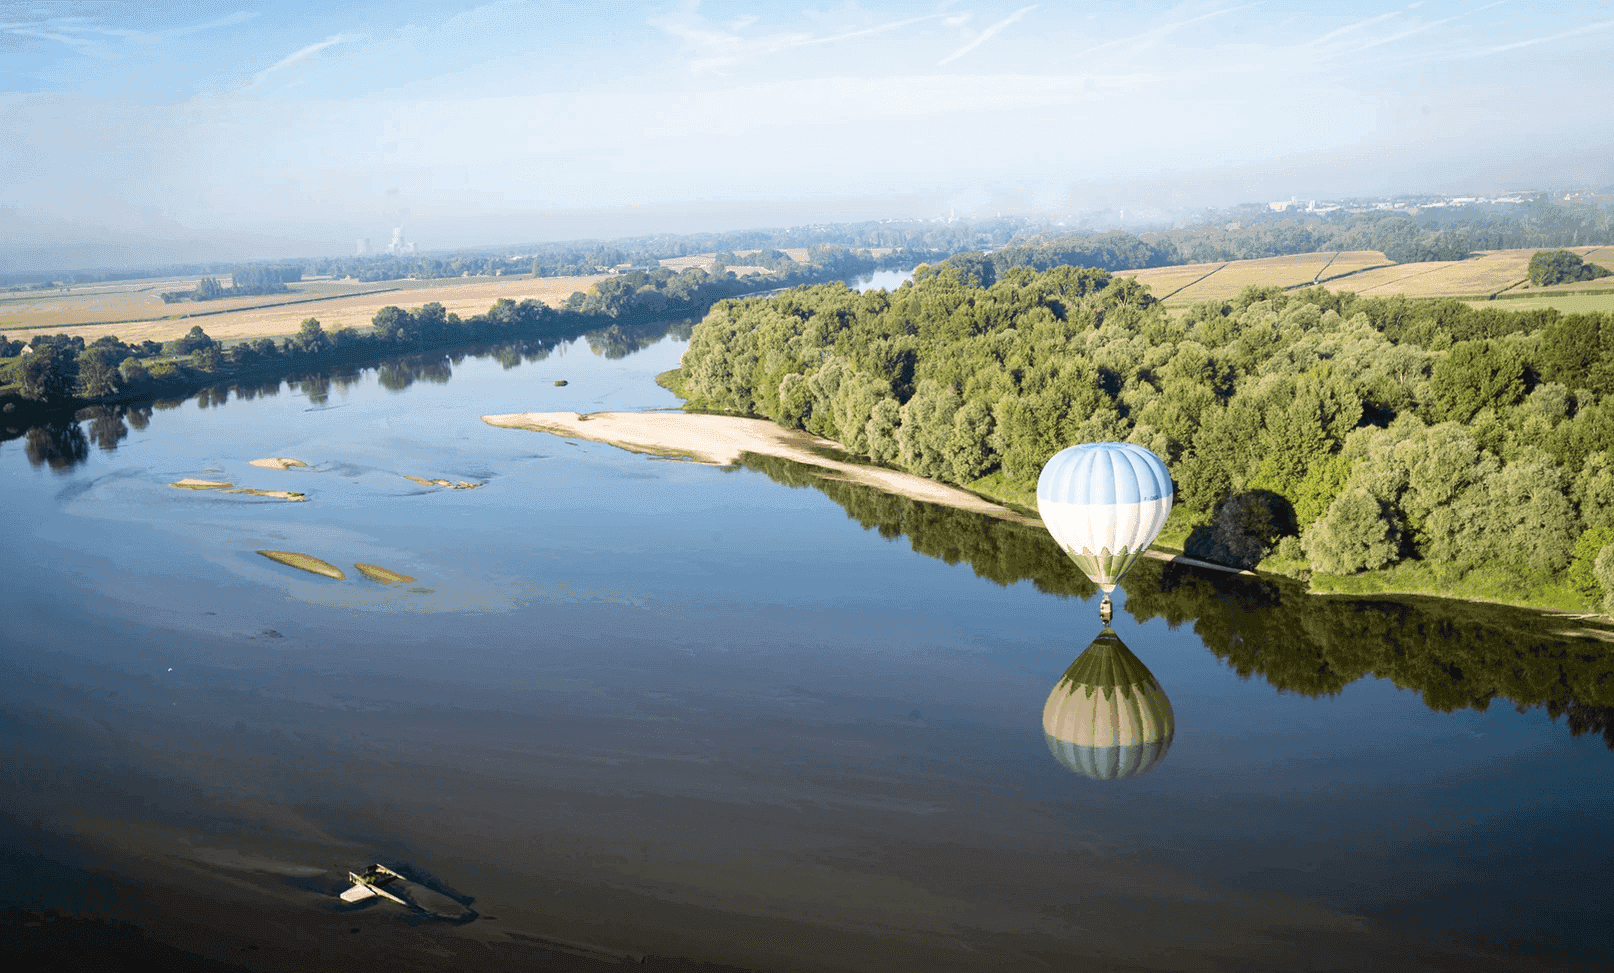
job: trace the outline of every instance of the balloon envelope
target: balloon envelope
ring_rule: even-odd
[[[1170,512],[1175,490],[1164,462],[1149,450],[1131,443],[1094,443],[1070,447],[1053,456],[1040,472],[1037,491],[1038,511],[1054,539],[1104,592],[1111,591],[1158,535]]]
[[[1111,629],[1105,628],[1088,648],[1075,660],[1049,695],[1043,714],[1044,737],[1053,756],[1068,769],[1096,779],[1111,779],[1139,775],[1151,769],[1168,751],[1176,724],[1170,702],[1157,680]]]

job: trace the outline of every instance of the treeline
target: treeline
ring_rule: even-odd
[[[970,222],[888,221],[681,235],[666,234],[627,238],[607,242],[589,241],[520,245],[496,253],[470,252],[430,255],[387,254],[306,260],[310,274],[378,281],[404,278],[433,279],[465,276],[527,274],[539,277],[581,276],[607,273],[625,265],[642,271],[655,269],[661,260],[708,253],[719,254],[718,274],[727,265],[769,265],[752,256],[738,257],[735,252],[763,251],[768,261],[788,260],[783,249],[828,247],[848,250],[893,249],[899,252],[875,259],[876,268],[910,267],[923,260],[937,260],[965,250],[1003,245],[1035,223],[1015,219]]]
[[[721,302],[695,329],[677,381],[690,406],[764,417],[836,440],[870,460],[1029,504],[1043,463],[1073,443],[1127,439],[1164,457],[1180,490],[1176,523],[1193,554],[1238,566],[1334,577],[1401,565],[1448,589],[1462,584],[1597,604],[1613,589],[1614,540],[1614,316],[1470,309],[1462,303],[1369,299],[1323,290],[1248,289],[1235,301],[1201,303],[1180,314],[1167,314],[1136,281],[1089,268],[1009,269],[987,287],[974,276],[982,260],[972,254],[920,272],[896,293],[856,293],[839,284],[800,288],[773,298]]]
[[[1541,199],[1521,204],[1500,204],[1424,209],[1416,213],[1379,211],[1351,214],[1257,213],[1223,225],[1216,222],[1168,231],[1161,238],[1176,254],[1171,263],[1195,263],[1247,259],[1303,253],[1350,250],[1378,250],[1397,263],[1461,259],[1474,251],[1579,246],[1614,239],[1614,206],[1584,204],[1568,206]]]
[[[910,267],[922,260],[937,260],[961,251],[1002,246],[1033,229],[1046,228],[1046,221],[1006,218],[968,221],[897,220],[815,224],[795,227],[677,235],[653,234],[606,241],[590,240],[525,244],[490,251],[486,248],[430,254],[378,254],[299,259],[297,263],[309,276],[349,277],[365,281],[529,274],[544,277],[602,274],[622,266],[653,268],[660,260],[702,254],[835,246],[851,250],[894,249],[903,253],[881,258],[880,267]],[[126,270],[91,270],[43,273],[0,273],[0,285],[15,290],[36,290],[72,284],[160,277],[241,273],[242,265],[204,263]],[[748,261],[733,257],[729,262],[740,265]]]
[[[242,341],[229,348],[208,336],[199,325],[169,343],[128,344],[110,335],[86,344],[81,337],[64,335],[34,337],[30,353],[0,364],[0,382],[12,386],[24,401],[40,404],[93,401],[154,394],[216,381],[222,376],[312,365],[323,361],[372,359],[405,351],[478,342],[496,342],[519,336],[578,335],[615,326],[619,329],[659,321],[699,318],[715,301],[758,290],[759,281],[692,268],[679,272],[661,268],[611,276],[585,292],[575,292],[562,309],[531,300],[500,299],[486,312],[463,319],[435,301],[410,311],[393,305],[379,310],[368,329],[341,328],[328,333],[316,318],[304,321],[297,333],[278,342],[269,337]],[[809,264],[790,261],[761,286],[777,286],[851,276],[875,269],[873,259],[837,246],[814,247]],[[0,339],[0,350],[15,354],[24,346]]]
[[[184,301],[205,301],[238,296],[256,296],[289,292],[288,283],[302,280],[304,271],[301,265],[273,265],[234,269],[230,287],[223,287],[215,277],[203,277],[192,291],[165,292],[160,295],[166,304]]]
[[[1593,642],[1549,632],[1516,611],[1427,599],[1417,603],[1313,597],[1292,582],[1227,575],[1144,559],[1123,579],[1124,610],[1142,623],[1160,617],[1175,626],[1189,623],[1207,647],[1242,676],[1258,675],[1278,689],[1313,696],[1334,695],[1369,675],[1417,691],[1429,707],[1446,712],[1467,709],[1483,711],[1497,701],[1524,708],[1543,707],[1554,720],[1564,715],[1572,735],[1597,734],[1614,750],[1614,659]],[[1028,580],[1040,591],[1064,597],[1092,598],[1097,590],[1044,531],[976,513],[910,499],[824,475],[824,469],[747,453],[741,463],[789,486],[817,488],[843,507],[850,519],[890,540],[905,537],[916,552],[954,564],[967,563],[977,575],[1005,586]]]

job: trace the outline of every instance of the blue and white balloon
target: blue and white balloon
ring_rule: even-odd
[[[1157,537],[1171,510],[1175,488],[1164,462],[1150,450],[1131,443],[1106,442],[1078,445],[1064,449],[1049,460],[1039,476],[1037,495],[1039,513],[1055,541],[1107,595]]]

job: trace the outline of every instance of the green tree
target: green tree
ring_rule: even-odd
[[[193,368],[208,372],[217,371],[224,361],[217,343],[192,351],[190,358],[190,363]]]
[[[289,349],[300,355],[317,355],[330,349],[331,343],[320,322],[313,317],[302,322],[298,332],[287,342]]]
[[[1515,345],[1508,341],[1460,341],[1434,366],[1429,383],[1435,421],[1468,422],[1484,406],[1512,406],[1522,399],[1526,390],[1524,358]]]
[[[200,325],[194,325],[184,337],[165,343],[162,351],[169,356],[179,356],[191,354],[197,350],[213,346],[218,344],[207,335]]]
[[[122,383],[119,368],[121,357],[115,349],[105,346],[91,346],[78,356],[78,394],[84,398],[96,398],[113,395],[120,391]]]
[[[42,343],[36,350],[22,357],[19,368],[18,378],[21,394],[27,398],[45,401],[54,401],[66,398],[71,394],[77,378],[74,363],[60,346]]]
[[[959,408],[958,392],[949,387],[927,380],[921,382],[914,396],[901,410],[902,420],[897,432],[901,463],[906,469],[918,475],[933,478],[945,476],[950,470],[946,449],[953,432],[953,419]]]
[[[974,401],[965,404],[954,415],[952,432],[945,445],[946,463],[952,481],[960,483],[968,483],[985,475],[997,466],[996,455],[991,446],[993,419],[991,408],[984,402]]]
[[[146,383],[150,378],[147,368],[138,358],[125,358],[119,365],[118,370],[121,382],[126,387],[137,387]]]
[[[1595,571],[1596,559],[1603,549],[1614,544],[1614,527],[1603,526],[1590,529],[1581,534],[1576,543],[1567,574],[1567,581],[1573,588],[1589,598],[1596,599],[1600,602],[1603,591]]]
[[[1531,258],[1528,268],[1528,276],[1532,286],[1549,286],[1561,283],[1596,279],[1609,276],[1611,272],[1603,267],[1584,263],[1583,258],[1569,250],[1538,250]]]
[[[869,457],[875,462],[885,464],[895,463],[900,458],[900,446],[897,435],[901,417],[900,407],[894,399],[881,399],[874,405],[866,427]]]
[[[1302,534],[1302,548],[1316,571],[1333,574],[1351,574],[1388,565],[1395,560],[1399,546],[1398,531],[1381,503],[1366,490],[1358,487],[1348,489],[1335,498],[1326,515]]]

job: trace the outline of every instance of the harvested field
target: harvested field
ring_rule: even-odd
[[[122,292],[103,289],[88,294],[75,287],[43,297],[36,295],[0,297],[0,328],[12,338],[25,339],[39,333],[81,334],[88,342],[109,333],[129,342],[146,340],[167,341],[181,336],[198,324],[213,338],[228,342],[251,338],[294,334],[306,318],[317,318],[328,332],[340,326],[367,328],[377,311],[390,304],[411,309],[435,301],[463,317],[485,312],[498,298],[533,299],[555,306],[604,278],[605,274],[559,278],[492,277],[394,281],[377,283],[312,281],[292,285],[296,293],[204,303],[162,304],[160,292],[183,289],[181,280],[127,282]],[[114,324],[76,324],[72,321],[106,321],[111,313],[125,322]]]
[[[1466,301],[1470,306],[1482,308],[1488,307],[1512,312],[1554,308],[1565,314],[1604,312],[1614,312],[1614,293],[1602,294],[1589,294],[1561,291],[1555,288],[1550,291],[1541,289],[1535,292],[1538,296],[1516,299],[1491,301],[1481,300]],[[1602,282],[1606,285],[1613,279],[1606,279]]]
[[[1205,300],[1228,300],[1250,285],[1293,288],[1307,286],[1315,278],[1331,291],[1349,291],[1365,296],[1485,298],[1497,293],[1542,295],[1539,301],[1524,297],[1497,306],[1521,310],[1530,307],[1556,306],[1563,310],[1603,308],[1594,295],[1583,295],[1568,305],[1554,295],[1574,295],[1579,291],[1594,291],[1614,288],[1614,278],[1532,289],[1524,283],[1535,248],[1483,252],[1467,260],[1393,264],[1378,251],[1354,251],[1337,254],[1306,254],[1225,263],[1205,263],[1122,272],[1116,276],[1133,277],[1150,287],[1152,294],[1174,308]],[[1614,247],[1568,248],[1597,264],[1599,257],[1614,270]]]
[[[1148,287],[1152,296],[1161,301],[1174,301],[1174,295],[1180,290],[1210,274],[1222,269],[1227,263],[1207,263],[1117,272],[1116,277],[1133,277]]]
[[[1363,296],[1386,296],[1401,294],[1411,297],[1481,297],[1504,292],[1511,294],[1530,289],[1523,282],[1527,279],[1529,262],[1537,248],[1479,252],[1478,256],[1466,260],[1401,264],[1361,273],[1330,282],[1330,289],[1351,291]],[[1567,248],[1581,254],[1610,249],[1597,247]],[[1565,288],[1588,285],[1561,285]],[[1561,288],[1553,287],[1550,292],[1558,292]]]
[[[674,258],[668,258],[660,260],[660,266],[678,272],[695,267],[711,272],[714,262],[715,254],[708,253]]]
[[[1205,263],[1122,272],[1116,276],[1135,277],[1142,283],[1149,285],[1154,296],[1172,305],[1182,305],[1204,300],[1226,300],[1234,297],[1247,286],[1300,287],[1320,278],[1325,282],[1338,275],[1348,275],[1363,268],[1389,263],[1386,257],[1375,251],[1351,251],[1336,254],[1332,252],[1292,255],[1222,263]]]

